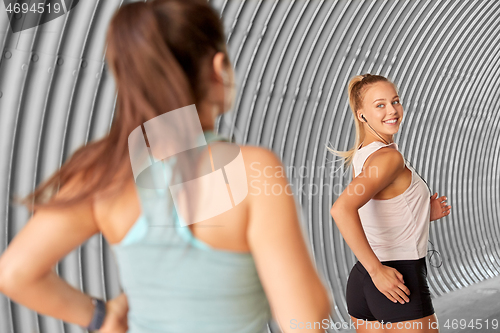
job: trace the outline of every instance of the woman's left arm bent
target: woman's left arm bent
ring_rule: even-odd
[[[58,276],[54,269],[55,265],[64,257],[91,237],[100,231],[93,214],[93,203],[89,201],[79,203],[66,208],[38,208],[22,230],[16,235],[0,258],[0,291],[14,301],[41,314],[46,315],[85,327],[91,322],[95,310],[90,296],[77,289]],[[106,309],[116,311],[116,306],[110,306],[109,301],[106,305]],[[104,325],[109,326],[109,313],[107,313]],[[65,193],[61,190],[56,197]]]

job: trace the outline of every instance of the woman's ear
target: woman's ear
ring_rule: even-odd
[[[225,57],[223,53],[221,52],[217,52],[214,57],[213,60],[213,65],[215,73],[221,77],[221,82],[224,82],[225,78],[224,75],[226,75],[223,63],[224,57]]]
[[[364,122],[364,119],[362,119],[362,110],[360,110],[362,109],[358,110],[356,114],[357,114],[358,119],[360,122]]]

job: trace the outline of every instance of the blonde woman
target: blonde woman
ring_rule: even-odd
[[[408,332],[438,332],[438,324],[426,278],[427,272],[425,260],[430,222],[448,215],[452,206],[446,205],[446,197],[437,198],[437,192],[431,197],[425,182],[412,167],[408,168],[392,136],[398,132],[403,116],[403,108],[395,85],[383,76],[366,74],[357,76],[351,79],[348,90],[350,106],[354,116],[356,131],[356,146],[347,153],[329,149],[353,165],[353,180],[338,198],[331,209],[331,214],[344,238],[358,260],[350,272],[347,284],[346,296],[348,309],[351,319],[356,325],[357,332],[381,332],[394,330]]]
[[[269,170],[282,170],[281,161],[271,150],[252,146],[240,146],[247,177],[228,178],[229,185],[244,184],[251,188],[245,198],[222,213],[187,225],[172,207],[172,199],[164,188],[144,188],[135,183],[128,143],[133,131],[144,141],[141,128],[173,111],[195,109],[195,117],[203,130],[197,138],[209,144],[178,152],[192,152],[193,161],[170,169],[169,162],[157,161],[155,165],[175,173],[187,181],[198,178],[184,178],[186,168],[221,174],[221,160],[213,156],[232,147],[213,131],[216,118],[230,109],[233,94],[234,76],[225,43],[224,29],[218,13],[204,0],[154,0],[124,4],[113,16],[108,30],[106,58],[117,85],[117,109],[109,135],[80,148],[57,172],[24,201],[29,208],[35,203],[33,216],[16,236],[0,259],[0,291],[16,302],[40,313],[102,333],[196,332],[239,333],[268,332],[267,325],[272,313],[285,332],[323,332],[319,328],[298,330],[290,327],[290,323],[320,322],[329,319],[330,303],[329,295],[314,266],[301,231],[293,196],[288,194],[287,178]],[[117,261],[124,294],[105,302],[72,287],[57,275],[53,268],[67,254],[100,231],[109,243]],[[151,140],[151,131],[146,130],[149,150],[158,147]],[[168,150],[174,142],[167,140],[159,140]],[[218,202],[221,190],[211,203]]]

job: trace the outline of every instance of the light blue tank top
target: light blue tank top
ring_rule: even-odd
[[[255,264],[251,253],[235,252],[213,248],[209,245],[195,238],[185,223],[181,225],[179,216],[174,208],[169,215],[167,205],[172,199],[169,189],[146,189],[136,185],[141,203],[141,214],[122,241],[111,246],[117,262],[123,291],[127,294],[129,306],[128,321],[129,328],[128,333],[204,332],[231,333],[268,333],[267,324],[271,319],[271,310],[259,278]],[[212,131],[205,131],[204,135],[207,142],[226,139],[217,135]]]

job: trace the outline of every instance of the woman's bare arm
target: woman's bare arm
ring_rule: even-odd
[[[94,309],[90,296],[75,288],[59,277],[53,270],[58,261],[99,231],[93,217],[92,207],[91,203],[82,203],[66,209],[38,209],[22,230],[16,235],[0,258],[0,291],[14,301],[40,313],[82,326],[87,326],[91,321]],[[66,186],[57,193],[62,196],[68,188]]]
[[[347,187],[335,202],[330,212],[338,228],[346,242],[361,263],[372,277],[378,274],[381,270],[386,268],[381,263],[370,246],[360,220],[358,209],[367,203],[371,198],[393,182],[396,178],[405,168],[403,157],[398,151],[389,147],[387,148],[382,148],[371,155],[367,160],[362,171]],[[392,300],[408,300],[407,297],[398,290],[396,295],[390,292],[386,296]],[[400,283],[399,288],[409,295],[407,287]],[[387,284],[382,289],[395,287]]]
[[[275,317],[284,333],[302,331],[307,324],[316,322],[317,326],[313,329],[304,330],[308,332],[325,332],[318,324],[329,324],[330,300],[329,295],[315,268],[309,252],[300,226],[292,189],[286,178],[285,170],[279,159],[273,152],[263,148],[246,146],[242,148],[249,184],[248,198],[250,202],[249,209],[248,239],[255,262],[265,291],[267,295]]]

